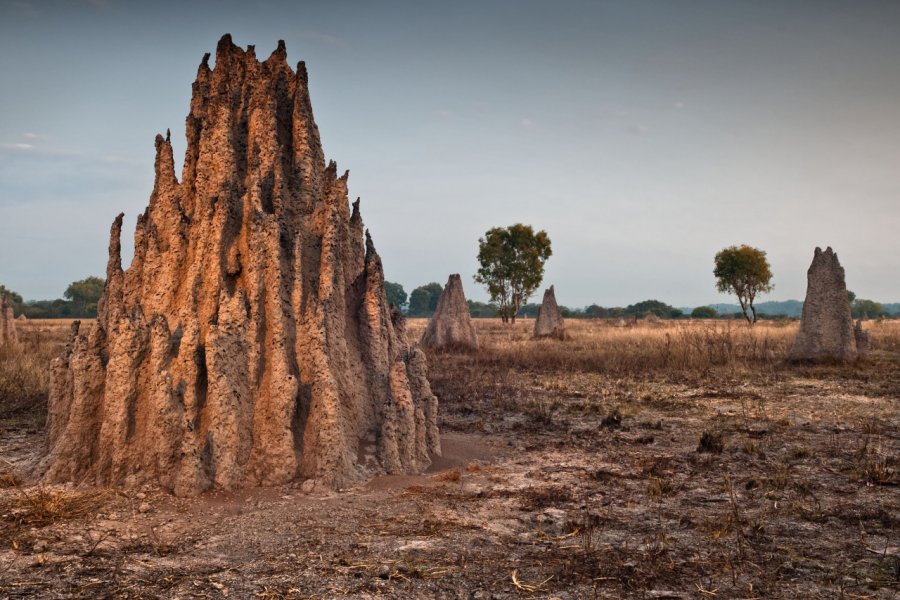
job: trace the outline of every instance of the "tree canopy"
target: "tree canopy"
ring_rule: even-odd
[[[413,290],[409,297],[409,304],[408,315],[414,317],[430,317],[436,309],[438,301],[443,289],[439,283],[432,282],[427,284],[420,286]]]
[[[754,303],[758,294],[769,292],[774,288],[771,269],[764,251],[747,245],[728,247],[717,253],[714,262],[714,274],[717,280],[716,287],[719,292],[726,293],[732,293],[737,296],[744,316],[751,325],[757,322],[758,318]]]
[[[64,297],[73,302],[78,312],[96,314],[97,305],[103,293],[105,283],[104,279],[94,276],[90,276],[85,279],[73,282],[67,288],[64,293]]]
[[[624,310],[624,314],[630,316],[644,317],[653,314],[661,318],[677,318],[682,316],[682,311],[663,302],[656,300],[646,300],[632,305],[627,306]]]
[[[691,318],[706,319],[711,319],[718,318],[718,312],[713,307],[707,306],[700,306],[693,309],[691,313]]]
[[[496,302],[499,308],[499,314],[504,322],[514,322],[520,308],[534,293],[540,285],[543,278],[545,261],[552,255],[550,238],[545,231],[535,232],[532,226],[518,223],[507,227],[496,227],[487,231],[484,237],[479,239],[479,251],[477,256],[480,266],[475,276],[475,281],[486,286],[492,302]]]
[[[24,303],[23,299],[21,295],[5,287],[4,285],[0,284],[0,298],[5,297],[13,306],[15,312],[20,312]]]
[[[384,281],[384,286],[387,299],[389,303],[395,305],[398,309],[403,309],[407,303],[408,297],[402,285],[398,283],[388,281]]]
[[[881,303],[867,299],[855,298],[851,306],[851,313],[854,318],[862,318],[866,316],[874,318],[886,314]]]

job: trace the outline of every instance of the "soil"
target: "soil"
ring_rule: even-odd
[[[382,477],[346,490],[308,494],[300,487],[257,488],[182,499],[154,489],[107,491],[69,485],[37,488],[21,484],[0,490],[0,598],[510,598],[895,598],[900,590],[900,499],[897,486],[900,427],[895,363],[876,363],[853,370],[783,366],[763,372],[659,373],[624,378],[607,373],[541,371],[486,363],[477,355],[445,355],[432,363],[431,380],[440,403],[444,454],[425,475]],[[29,462],[42,445],[40,431],[17,428],[1,435],[0,454],[12,471]],[[75,508],[53,507],[69,497]]]

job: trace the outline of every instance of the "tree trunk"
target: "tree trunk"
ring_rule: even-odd
[[[754,323],[755,315],[755,311],[753,319],[748,313],[748,306],[746,302],[743,298],[739,296],[739,300],[743,315],[749,324],[751,325]]]

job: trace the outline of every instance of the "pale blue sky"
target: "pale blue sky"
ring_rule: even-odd
[[[362,197],[362,213],[383,258],[388,278],[412,287],[461,271],[469,298],[487,297],[473,282],[477,239],[488,227],[522,221],[547,230],[555,246],[545,282],[555,284],[562,305],[624,305],[653,297],[681,307],[729,300],[715,292],[710,263],[716,251],[733,243],[750,243],[769,251],[777,289],[768,299],[803,298],[806,271],[816,245],[835,247],[847,272],[848,285],[861,296],[886,301],[900,298],[900,2],[804,0],[420,2],[165,2],[0,0],[0,282],[32,299],[60,296],[69,281],[104,271],[109,223],[122,210],[131,229],[152,188],[154,135],[171,127],[177,155],[183,154],[190,86],[201,58],[224,32],[266,54],[285,38],[290,62],[307,61],[314,109],[327,156],[350,171],[351,195]]]

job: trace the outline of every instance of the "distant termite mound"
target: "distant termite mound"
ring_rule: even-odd
[[[428,324],[422,338],[421,345],[436,349],[462,349],[475,350],[478,346],[476,332],[470,316],[469,308],[464,294],[460,274],[451,274],[439,298],[435,312]]]
[[[123,272],[120,257],[121,214],[112,225],[106,286],[95,323],[86,331],[76,325],[65,354],[53,362],[48,425],[48,453],[38,468],[48,482],[73,481],[128,486],[154,481],[181,496],[209,489],[282,484],[296,479],[313,480],[313,486],[340,487],[376,473],[420,473],[440,451],[436,400],[427,381],[424,354],[406,344],[400,315],[392,315],[384,293],[382,263],[360,217],[358,200],[349,206],[346,174],[338,176],[335,163],[326,164],[311,107],[305,65],[290,69],[283,41],[267,60],[257,61],[253,45],[242,51],[227,34],[219,41],[213,70],[205,55],[198,71],[186,124],[187,144],[181,182],[176,179],[170,138],[156,137],[155,182],[147,210],[137,219],[132,266]]]
[[[794,361],[829,361],[848,362],[858,359],[857,338],[865,345],[867,353],[868,338],[860,327],[858,335],[854,330],[845,280],[845,273],[836,253],[829,246],[824,252],[817,246],[808,274],[808,286],[799,329],[789,357]]]
[[[0,347],[10,344],[17,343],[18,339],[14,314],[13,305],[6,295],[0,295]]]
[[[540,307],[535,321],[534,336],[539,338],[546,337],[551,337],[563,340],[566,338],[565,322],[560,312],[555,296],[554,286],[551,285],[544,293],[542,303]]]

